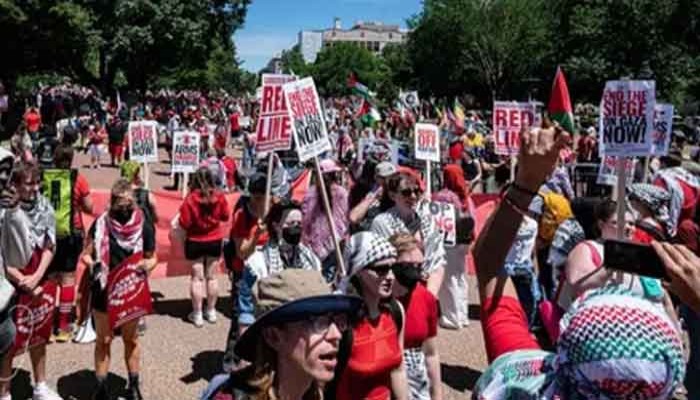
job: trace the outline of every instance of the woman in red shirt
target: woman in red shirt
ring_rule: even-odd
[[[342,372],[337,372],[336,381],[329,390],[335,393],[336,400],[408,400],[407,379],[402,355],[404,338],[403,327],[405,313],[402,305],[392,299],[392,293],[394,278],[392,267],[396,260],[396,249],[385,239],[372,232],[358,232],[350,238],[346,251],[348,273],[340,287],[349,293],[355,292],[362,297],[364,304],[358,316],[352,323],[351,336],[352,340],[346,365],[342,366]]]
[[[201,168],[194,174],[190,188],[190,192],[181,206],[179,221],[181,227],[186,231],[185,256],[192,263],[191,282],[190,290],[193,310],[188,318],[196,327],[202,327],[205,319],[212,324],[216,322],[216,312],[215,307],[218,296],[218,284],[215,274],[222,252],[222,242],[225,235],[224,224],[229,219],[230,208],[223,192],[217,190],[210,172],[207,168]],[[207,309],[203,315],[202,310],[203,300],[206,294],[207,300]]]
[[[434,295],[428,291],[421,279],[421,270],[424,260],[423,252],[414,236],[409,234],[398,234],[390,237],[390,242],[396,249],[398,254],[397,261],[392,268],[396,281],[393,287],[393,293],[395,298],[400,301],[406,312],[404,339],[404,357],[411,400],[442,400],[440,364],[437,341],[438,309],[438,302]]]

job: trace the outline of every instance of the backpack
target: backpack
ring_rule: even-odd
[[[553,192],[544,193],[540,191],[539,195],[543,200],[543,208],[538,227],[538,235],[541,240],[548,244],[552,241],[555,233],[560,224],[570,218],[574,216],[569,202],[563,195]]]
[[[348,330],[344,332],[340,341],[337,356],[337,363],[335,368],[333,380],[327,384],[324,390],[324,398],[328,399],[332,399],[336,398],[336,391],[342,375],[350,357],[353,344],[353,331],[351,327]],[[404,315],[398,301],[392,298],[387,304],[389,312],[397,327],[397,336],[401,335],[401,329],[404,323]]]
[[[77,176],[77,170],[73,169],[44,169],[42,176],[42,191],[53,207],[55,212],[56,234],[56,238],[63,238],[67,237],[73,233],[73,219],[74,211],[72,205],[73,190]]]

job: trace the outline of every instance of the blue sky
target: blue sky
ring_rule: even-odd
[[[343,29],[347,29],[357,21],[380,21],[386,24],[399,24],[405,27],[405,20],[421,10],[422,0],[253,0],[249,8],[244,26],[235,33],[234,37],[238,58],[243,62],[242,67],[251,71],[256,72],[267,64],[270,58],[293,46],[296,42],[299,30],[324,29],[332,26],[334,17],[341,17]]]

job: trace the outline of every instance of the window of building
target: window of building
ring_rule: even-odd
[[[388,36],[389,39],[393,39],[393,34],[391,33],[389,33]]]

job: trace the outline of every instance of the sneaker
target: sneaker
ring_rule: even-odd
[[[215,324],[217,321],[217,315],[216,310],[206,310],[204,313],[204,319],[208,322],[212,324]]]
[[[73,336],[72,332],[68,331],[60,331],[54,337],[55,341],[59,343],[63,343],[68,342],[72,340]]]
[[[199,328],[203,327],[204,323],[203,317],[201,312],[197,313],[198,312],[191,312],[188,316],[188,320],[194,324],[197,328]]]
[[[32,400],[63,400],[61,396],[48,387],[48,385],[44,384],[38,384],[34,389],[33,393]]]
[[[137,326],[137,330],[138,336],[144,336],[145,333],[147,329],[146,320],[145,322],[145,317],[142,317],[139,321]]]

